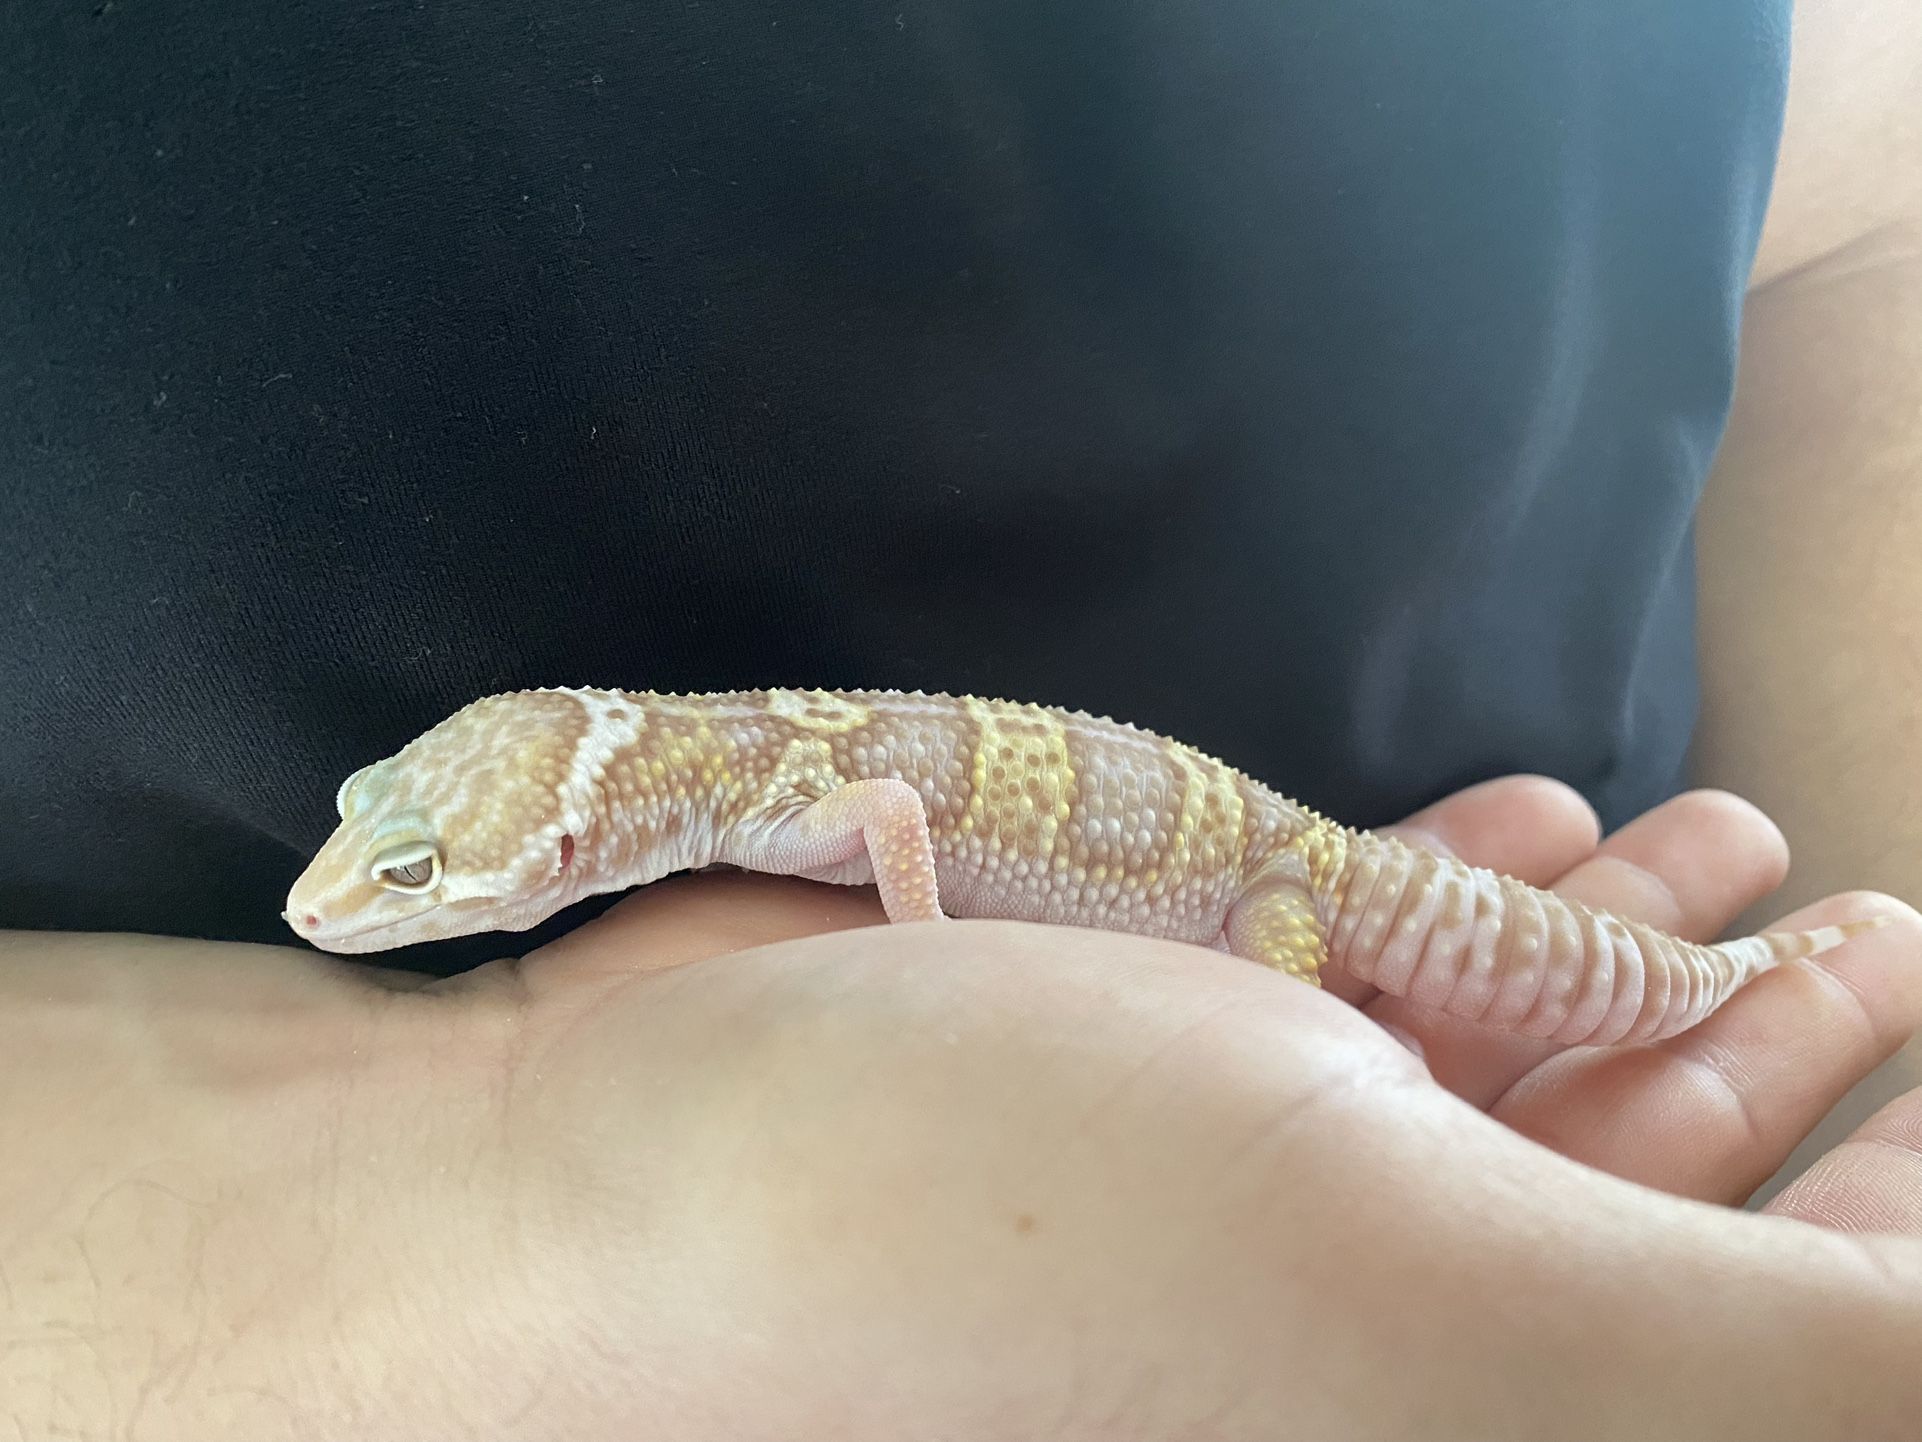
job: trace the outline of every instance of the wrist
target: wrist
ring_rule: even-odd
[[[0,1093],[6,1096],[0,1231],[11,1345],[0,1353],[0,1420],[24,1436],[145,1434],[254,1439],[362,1417],[405,1431],[413,1403],[457,1357],[460,1269],[452,1265],[476,1230],[474,1197],[496,1193],[483,1183],[439,1212],[407,1172],[453,1173],[447,1139],[458,1132],[460,1099],[410,1056],[378,992],[293,956],[138,937],[5,938],[0,970]],[[460,1412],[414,1413],[426,1434]],[[400,1295],[397,1277],[419,1278],[434,1294]]]

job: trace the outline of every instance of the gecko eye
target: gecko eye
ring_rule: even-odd
[[[433,890],[439,885],[442,875],[442,861],[439,851],[430,843],[411,843],[404,846],[391,848],[377,855],[370,865],[370,877],[378,884],[388,889],[405,894],[424,894]]]

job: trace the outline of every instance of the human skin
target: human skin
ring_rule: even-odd
[[[1784,829],[1798,860],[1774,906],[1795,907],[1843,887],[1869,887],[1922,903],[1922,813],[1913,779],[1922,774],[1922,563],[1922,164],[1922,9],[1909,0],[1796,0],[1785,135],[1743,316],[1740,363],[1730,420],[1697,518],[1702,709],[1691,771],[1697,784],[1730,789],[1754,801]],[[1790,1176],[1889,1099],[1922,1083],[1922,1044],[1913,1045],[1858,1089],[1792,1161]],[[1767,915],[1760,908],[1741,919],[1738,931]]]
[[[1693,1032],[1647,1048],[1556,1053],[1340,986],[1321,993],[1218,952],[1110,934],[995,923],[883,926],[871,894],[766,877],[706,875],[658,884],[528,958],[433,984],[284,949],[131,938],[10,934],[0,943],[0,1143],[11,1162],[0,1182],[0,1417],[22,1436],[588,1438],[1909,1437],[1922,1401],[1922,1094],[1904,1097],[1758,1215],[1737,1207],[1833,1101],[1922,1022],[1922,918],[1887,900],[1835,897],[1792,918],[1807,925],[1879,904],[1897,924],[1756,980]],[[1412,820],[1422,842],[1700,938],[1781,880],[1780,834],[1752,808],[1714,793],[1682,797],[1597,845],[1593,814],[1557,784],[1517,777],[1467,791]]]

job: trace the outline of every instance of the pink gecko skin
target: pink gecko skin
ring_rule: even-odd
[[[290,890],[284,915],[296,932],[321,949],[352,954],[491,930],[523,931],[583,897],[642,885],[674,872],[720,864],[844,885],[875,885],[891,922],[994,917],[1139,933],[1220,948],[1315,984],[1324,965],[1497,1030],[1592,1046],[1655,1039],[1692,1027],[1748,979],[1786,959],[1830,949],[1881,919],[1702,946],[1575,904],[1507,877],[1329,821],[1213,758],[1130,725],[1049,707],[938,694],[783,690],[687,695],[554,688],[492,696],[470,704],[389,757],[352,774],[337,793],[340,824]]]

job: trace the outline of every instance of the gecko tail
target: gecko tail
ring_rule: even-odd
[[[1718,943],[1701,949],[1724,958],[1739,969],[1730,990],[1788,961],[1819,955],[1837,948],[1856,937],[1888,925],[1889,917],[1879,915],[1872,917],[1797,931],[1767,931]]]
[[[1393,839],[1370,835],[1347,855],[1328,897],[1320,899],[1331,962],[1382,990],[1495,1029],[1579,1046],[1657,1041],[1694,1027],[1752,978],[1791,960],[1821,954],[1888,923],[1882,915],[1799,931],[1767,932],[1709,945],[1686,941],[1639,922],[1624,920],[1496,873],[1406,846]]]
[[[1630,1039],[1658,1039],[1692,1027],[1739,986],[1788,961],[1820,955],[1837,948],[1856,937],[1882,928],[1890,922],[1887,916],[1880,915],[1798,931],[1768,931],[1726,941],[1698,949],[1724,959],[1737,969],[1719,998],[1687,1008],[1671,1009],[1675,1012],[1645,1036]],[[1671,943],[1676,947],[1686,947],[1687,943]]]
[[[1747,939],[1765,944],[1770,954],[1770,966],[1789,960],[1818,955],[1836,948],[1855,937],[1881,928],[1889,924],[1890,918],[1884,914],[1800,931],[1786,932],[1764,932]]]

